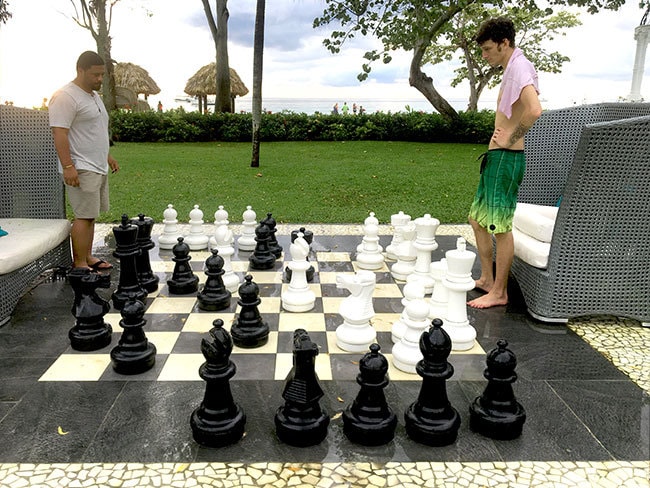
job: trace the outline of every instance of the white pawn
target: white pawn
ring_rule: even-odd
[[[237,241],[238,248],[242,251],[254,251],[256,246],[255,235],[255,228],[257,227],[256,214],[251,206],[247,206],[242,216],[243,219],[242,224],[242,232]]]
[[[361,270],[352,275],[346,274],[340,274],[336,276],[337,288],[344,288],[350,291],[351,295],[345,298],[341,303],[339,313],[343,318],[343,323],[337,327],[336,332],[337,345],[340,349],[351,352],[365,352],[372,343],[376,342],[376,332],[370,322],[375,315],[372,298],[376,282],[376,276],[373,272]]]
[[[224,208],[224,206],[220,205],[217,210],[214,214],[214,231],[216,232],[218,228],[222,225],[226,225],[226,227],[230,223],[228,219],[229,215],[228,213]],[[210,248],[215,247],[216,245],[216,238],[213,234],[209,240]],[[234,237],[233,235],[231,244],[234,244]]]
[[[368,225],[372,225],[379,226],[379,221],[376,217],[374,212],[370,212],[368,217],[364,221],[361,231],[364,233],[364,237],[362,239],[362,243],[357,246],[357,252],[362,252],[365,239],[366,228]],[[383,252],[383,248],[378,244],[379,252]]]
[[[447,317],[444,324],[444,328],[452,342],[452,350],[461,351],[471,349],[474,345],[477,331],[469,323],[467,313],[467,292],[476,286],[471,273],[476,256],[473,252],[466,250],[466,240],[460,236],[457,240],[457,248],[446,252],[447,272],[443,282],[448,291],[448,298]]]
[[[386,248],[386,259],[395,261],[397,258],[398,249],[401,242],[403,242],[403,227],[411,221],[411,216],[406,214],[402,211],[397,212],[399,213],[391,215],[391,224],[393,228],[393,236],[390,244]]]
[[[444,279],[447,272],[447,265],[446,258],[442,258],[441,260],[431,263],[430,268],[431,275],[434,280],[434,285],[430,300],[429,299],[430,311],[429,318],[432,320],[438,318],[444,322],[446,320],[448,299],[448,291],[444,284]]]
[[[205,233],[203,226],[204,223],[203,218],[203,211],[199,209],[199,205],[194,205],[193,210],[189,213],[190,221],[189,220],[190,227],[189,234],[185,237],[184,242],[189,246],[190,250],[202,250],[208,247],[209,238]]]
[[[161,249],[172,249],[178,242],[178,237],[183,237],[183,236],[178,227],[177,213],[172,204],[169,204],[163,213],[163,222],[164,226],[161,234],[158,240],[160,250]]]
[[[432,218],[430,214],[427,214],[415,220],[416,232],[416,237],[413,245],[417,253],[415,265],[413,273],[408,276],[407,282],[416,281],[421,282],[425,288],[425,294],[429,295],[433,292],[434,280],[430,273],[430,266],[432,258],[432,253],[438,246],[435,237],[436,230],[440,223],[438,219]]]
[[[419,341],[422,334],[431,324],[428,320],[429,306],[425,301],[416,299],[409,303],[405,308],[406,316],[405,322],[407,327],[401,340],[392,347],[392,358],[394,366],[400,370],[409,373],[416,373],[416,364],[424,358],[419,346]]]
[[[291,271],[291,279],[289,284],[282,292],[281,297],[282,307],[289,312],[305,312],[314,308],[316,299],[315,294],[309,286],[306,275],[307,271],[311,265],[307,260],[310,248],[304,237],[303,233],[299,232],[290,247],[291,261],[287,264]]]
[[[397,280],[406,281],[408,276],[414,272],[417,255],[413,240],[415,239],[415,224],[410,222],[403,227],[403,240],[398,247],[397,252],[397,262],[392,265],[391,270],[391,275]]]
[[[417,299],[424,300],[425,295],[424,288],[420,283],[409,283],[404,286],[403,292],[404,296],[401,301],[401,303],[404,307],[399,319],[394,322],[391,329],[391,339],[394,344],[400,342],[407,328],[406,321],[407,317],[406,308],[408,304]]]
[[[231,262],[231,259],[235,251],[232,245],[232,234],[227,225],[220,225],[215,232],[215,246],[218,251],[218,255],[222,257],[224,262],[223,269],[224,273],[222,276],[223,283],[227,290],[234,294],[237,291],[241,283],[240,278],[233,270]]]
[[[366,225],[365,226],[365,234],[363,240],[361,252],[357,252],[356,261],[359,268],[367,270],[376,270],[382,267],[385,259],[382,250],[381,246],[379,246],[379,239],[378,235],[379,229],[378,225],[371,223]]]

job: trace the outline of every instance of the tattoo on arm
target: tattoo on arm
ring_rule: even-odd
[[[530,126],[527,126],[521,123],[519,123],[513,132],[510,137],[509,143],[511,146],[515,144],[515,142],[522,138],[530,128]]]

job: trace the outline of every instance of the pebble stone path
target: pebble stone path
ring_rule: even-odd
[[[376,463],[310,463],[306,464],[284,463],[171,463],[143,464],[139,463],[69,464],[0,464],[0,488],[24,488],[94,487],[103,488],[156,487],[190,488],[194,487],[241,488],[390,488],[394,487],[413,488],[482,488],[486,487],[505,488],[543,487],[556,488],[582,487],[629,488],[650,488],[650,460],[636,462],[618,461],[544,462],[540,461],[464,463],[460,462]],[[646,391],[650,392],[650,328],[644,328],[636,321],[611,317],[592,317],[570,321],[568,326]],[[309,226],[315,234],[349,234],[360,233],[357,226]],[[473,245],[473,237],[468,226],[441,226],[438,234],[462,235]],[[112,226],[105,224],[95,230],[101,242],[110,231]],[[279,231],[291,231],[295,226],[285,229],[279,227]]]

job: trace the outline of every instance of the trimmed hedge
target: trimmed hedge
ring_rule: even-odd
[[[494,130],[494,112],[485,110],[478,112],[460,112],[458,119],[452,122],[436,113],[415,112],[379,113],[356,115],[331,115],[285,112],[262,115],[260,134],[262,141],[323,141],[368,140],[462,143],[487,143]],[[153,112],[136,112],[114,111],[111,118],[113,140],[127,142],[199,142],[204,141],[249,142],[252,138],[252,117],[250,113],[236,114],[224,113],[201,114],[197,112],[187,112],[182,109],[174,109],[163,113]]]

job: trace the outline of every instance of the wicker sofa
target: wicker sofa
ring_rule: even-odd
[[[527,135],[526,144],[527,167],[518,200],[523,203],[550,206],[559,205],[550,241],[547,265],[543,269],[530,265],[516,254],[511,271],[521,289],[528,311],[534,317],[545,322],[565,322],[571,317],[602,314],[634,318],[647,325],[650,321],[650,151],[650,104],[611,103],[576,107],[545,112]]]
[[[19,300],[33,285],[37,277],[47,270],[60,267],[68,267],[72,264],[69,234],[70,222],[66,220],[63,182],[57,170],[58,163],[49,126],[47,112],[0,105],[0,227],[9,234],[0,238],[0,326],[8,322]]]

